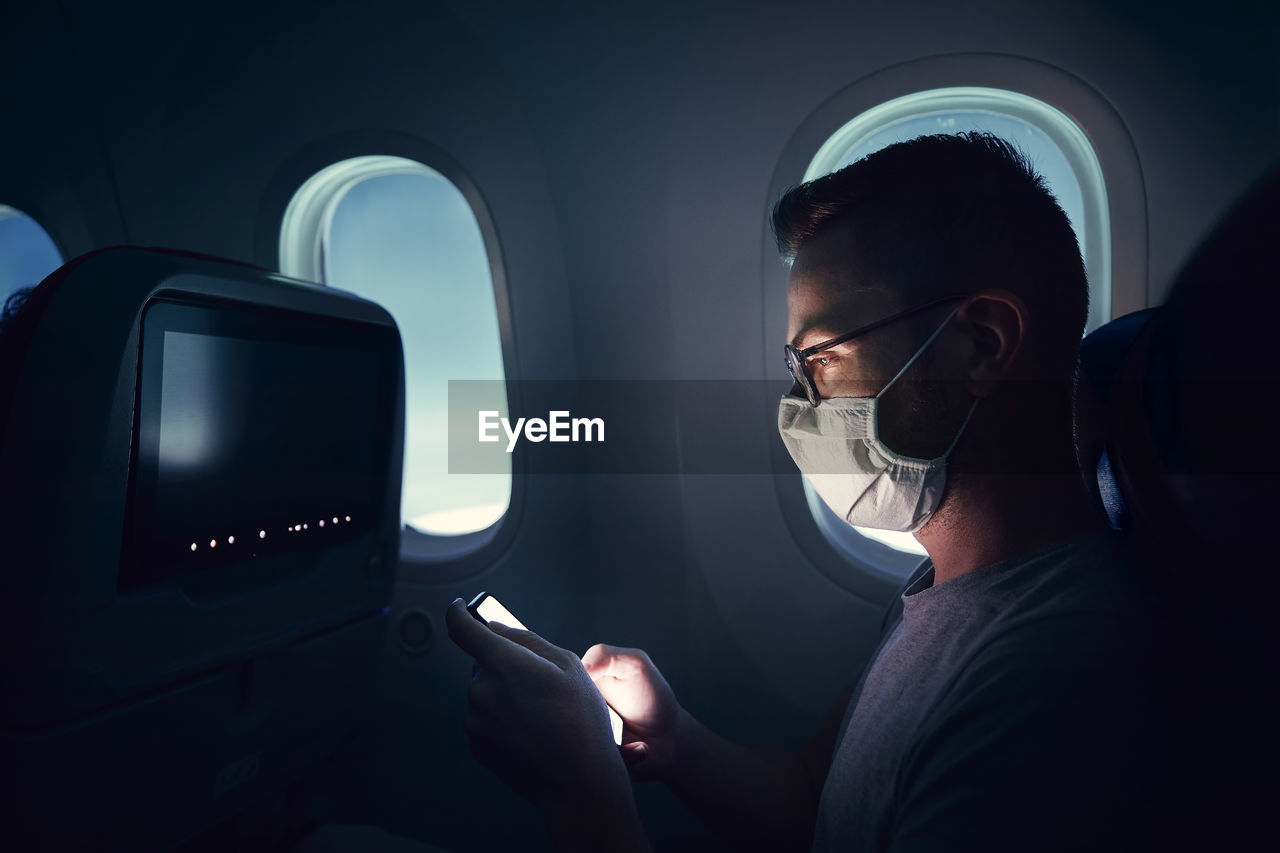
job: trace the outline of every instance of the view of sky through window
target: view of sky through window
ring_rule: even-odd
[[[47,233],[35,220],[13,207],[0,205],[0,306],[15,289],[36,285],[63,263],[60,253]]]
[[[406,422],[402,515],[405,523],[427,534],[454,535],[485,529],[502,517],[510,503],[511,475],[449,475],[447,468],[447,393],[449,380],[504,380],[504,373],[493,285],[483,237],[469,202],[451,181],[425,168],[420,172],[402,172],[375,176],[359,181],[341,196],[329,219],[323,241],[324,283],[360,294],[381,304],[397,319],[405,354]]]

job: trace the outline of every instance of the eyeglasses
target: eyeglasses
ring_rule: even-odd
[[[807,365],[807,360],[817,353],[847,342],[880,327],[940,304],[967,299],[969,295],[954,295],[939,298],[860,327],[850,332],[803,349],[799,349],[789,343],[785,347],[786,365],[795,382],[800,385],[811,404],[817,406],[821,399]]]

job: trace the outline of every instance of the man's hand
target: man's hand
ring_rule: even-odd
[[[446,622],[450,638],[480,664],[481,670],[468,689],[469,706],[463,722],[473,756],[511,787],[546,812],[561,811],[586,801],[604,785],[628,787],[624,766],[613,742],[607,708],[576,655],[553,645],[534,633],[492,623],[487,626],[473,617],[459,598],[447,609]]]
[[[811,847],[818,800],[838,727],[849,699],[846,694],[833,710],[826,731],[815,740],[809,759],[793,752],[731,743],[701,724],[679,704],[671,688],[644,651],[596,644],[583,656],[583,664],[605,699],[624,719],[623,756],[634,779],[655,779],[665,782],[690,810],[736,849],[807,850]]]
[[[675,771],[682,752],[681,735],[685,730],[686,714],[677,701],[671,688],[646,653],[641,650],[598,644],[589,649],[582,659],[582,664],[607,702],[625,720],[622,753],[633,779],[666,779]]]

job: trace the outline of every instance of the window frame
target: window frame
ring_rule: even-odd
[[[520,411],[518,369],[507,279],[498,232],[487,203],[469,174],[446,152],[420,140],[397,134],[356,132],[321,141],[296,155],[279,171],[267,191],[258,219],[255,249],[260,264],[283,270],[295,270],[293,276],[323,284],[323,239],[333,211],[347,190],[362,180],[393,174],[435,173],[450,181],[468,202],[479,226],[490,270],[509,409]],[[484,530],[452,536],[405,530],[401,517],[400,563],[402,574],[417,579],[443,583],[471,576],[487,568],[510,546],[523,513],[523,455],[518,448],[512,459],[510,498],[505,514]],[[354,160],[348,168],[334,168]]]
[[[1111,318],[1146,307],[1148,293],[1146,203],[1141,170],[1134,145],[1121,118],[1100,94],[1069,73],[1032,59],[993,54],[960,54],[916,60],[884,69],[847,86],[822,104],[800,124],[779,157],[769,188],[769,201],[777,199],[786,189],[831,170],[856,142],[892,121],[942,108],[972,110],[975,103],[989,104],[980,90],[999,90],[1012,94],[998,112],[1033,123],[1062,149],[1073,169],[1082,158],[1090,180],[1097,180],[1107,212],[1106,225],[1096,236],[1109,257],[1104,270],[1089,269],[1090,276],[1104,275]],[[855,532],[828,510],[802,480],[779,437],[772,440],[775,490],[783,517],[797,545],[820,572],[845,589],[870,601],[888,601],[921,557],[898,551]],[[786,339],[786,266],[779,261],[766,216],[761,243],[767,353]],[[768,378],[786,382],[781,359],[766,359]],[[1060,117],[1078,130],[1078,136],[1047,128]],[[949,103],[945,89],[965,96]],[[1080,178],[1087,211],[1090,190]],[[1082,157],[1081,145],[1094,156]]]

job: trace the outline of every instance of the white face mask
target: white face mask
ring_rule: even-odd
[[[907,371],[955,315],[954,310],[875,397],[843,397],[824,399],[816,407],[803,398],[787,396],[780,401],[778,430],[797,467],[824,502],[851,525],[886,530],[915,532],[928,521],[941,503],[945,485],[946,461],[966,427],[977,403],[976,397],[951,444],[941,456],[928,461],[894,453],[880,439],[877,426],[879,398]]]

